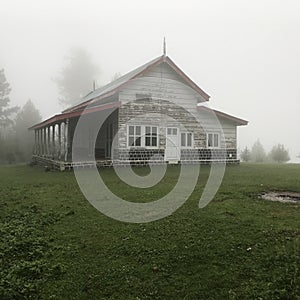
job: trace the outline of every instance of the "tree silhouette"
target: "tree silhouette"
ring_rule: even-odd
[[[266,154],[264,149],[262,145],[258,139],[253,145],[251,151],[251,161],[256,162],[264,162],[266,159]]]
[[[287,148],[286,150],[283,144],[279,144],[275,146],[274,146],[269,154],[271,159],[276,162],[281,163],[286,162],[290,160],[289,154]]]
[[[74,105],[80,102],[81,98],[90,92],[93,88],[93,84],[96,78],[99,73],[99,69],[92,61],[89,55],[84,49],[80,48],[72,48],[66,58],[66,64],[61,71],[59,77],[54,79],[54,81],[57,85],[59,92],[60,96],[59,100],[60,104],[64,107]]]
[[[18,111],[18,107],[9,107],[10,100],[9,95],[11,91],[10,85],[7,81],[5,76],[4,69],[1,69],[0,72],[0,129],[8,126],[13,124],[13,122],[11,118],[12,115]]]
[[[31,158],[34,142],[34,132],[27,129],[37,123],[41,121],[41,117],[40,112],[36,108],[31,100],[28,100],[19,112],[16,117],[15,122],[16,144],[16,151],[19,156],[20,160],[27,161]]]
[[[246,162],[250,161],[251,157],[251,153],[249,149],[247,147],[241,152],[240,156],[242,160],[242,161]]]

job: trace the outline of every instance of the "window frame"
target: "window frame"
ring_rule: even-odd
[[[220,133],[218,132],[208,132],[206,138],[206,142],[207,148],[212,149],[217,149],[221,148],[221,146]],[[209,145],[209,135],[212,135],[212,146]],[[217,136],[218,145],[216,147],[215,142],[215,137]]]
[[[194,138],[193,138],[194,136],[192,132],[184,131],[182,132],[180,132],[180,147],[183,148],[189,149],[194,147]],[[191,145],[188,145],[188,135],[192,136],[191,137]],[[182,135],[184,135],[184,145],[182,145]]]
[[[128,149],[133,148],[138,148],[157,149],[159,146],[159,126],[153,125],[147,125],[134,124],[130,125],[127,125],[127,138],[126,145]],[[138,137],[140,137],[140,145],[130,145],[129,141],[131,136],[132,137],[133,137],[135,142]],[[136,127],[141,127],[141,131],[140,135],[136,135]],[[134,135],[130,134],[129,133],[130,129],[129,129],[131,126],[134,127]],[[150,146],[146,146],[146,138],[147,138],[150,137]],[[150,134],[148,137],[146,131],[146,127],[150,127]],[[153,141],[156,137],[156,146],[153,146]],[[156,128],[156,133],[153,131],[153,128]]]
[[[141,147],[142,139],[142,130],[141,125],[128,125],[127,132],[127,145],[129,148],[134,147]],[[140,139],[140,145],[136,145],[136,142],[139,137]],[[130,127],[133,127],[133,134],[130,134]],[[137,134],[137,127],[140,127],[140,134]],[[133,142],[134,143],[130,144],[130,138],[132,138],[133,136]]]
[[[147,125],[143,126],[145,127],[145,147],[150,148],[157,148],[158,146],[158,127],[156,126]],[[147,145],[147,140],[149,137],[150,145]],[[153,141],[156,140],[156,145],[153,145]],[[147,129],[148,128],[150,128],[150,132],[148,134]],[[155,127],[155,133],[153,129],[154,129]]]

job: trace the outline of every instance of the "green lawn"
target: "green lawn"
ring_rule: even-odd
[[[286,204],[261,200],[257,197],[262,191],[277,190],[300,191],[300,165],[267,165],[243,164],[228,167],[222,185],[213,201],[203,209],[198,209],[199,197],[208,177],[209,167],[202,167],[198,184],[189,200],[171,216],[155,222],[143,224],[132,224],[119,222],[105,216],[93,208],[80,192],[72,172],[44,172],[42,168],[25,166],[12,166],[0,167],[0,299],[206,299],[300,299],[300,204]],[[133,189],[118,181],[112,169],[105,169],[100,172],[106,182],[114,192],[125,199],[142,202],[157,199],[173,188],[181,167],[169,167],[164,180],[153,189]],[[136,168],[136,173],[147,174],[148,168]]]

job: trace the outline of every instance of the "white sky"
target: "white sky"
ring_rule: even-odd
[[[162,54],[162,39],[166,36],[168,54],[180,68],[211,96],[210,105],[214,108],[250,121],[248,126],[239,128],[239,147],[251,146],[258,137],[267,151],[276,143],[283,143],[290,151],[293,161],[297,161],[296,156],[300,151],[300,0],[255,0],[251,1],[235,0],[187,1],[155,0],[148,1],[134,0],[86,1],[48,0],[0,0],[0,68],[5,68],[6,76],[13,90],[11,94],[12,104],[23,105],[30,97],[45,118],[62,111],[57,102],[58,94],[52,78],[57,76],[63,65],[64,57],[71,47],[78,46],[85,48],[91,55],[93,60],[101,69],[99,84],[106,84],[117,71],[123,74]]]

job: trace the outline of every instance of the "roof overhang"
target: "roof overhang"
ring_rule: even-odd
[[[202,111],[210,111],[216,114],[217,117],[221,117],[229,120],[235,123],[239,126],[243,126],[248,124],[248,121],[238,118],[220,111],[213,109],[210,108],[205,106],[197,106],[197,110]]]
[[[52,117],[48,119],[29,128],[29,130],[34,130],[42,128],[53,124],[60,123],[64,120],[75,117],[92,113],[110,109],[120,107],[121,103],[122,102],[117,102],[109,103],[88,108],[74,111],[75,112],[68,112],[60,114],[55,115]]]

